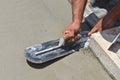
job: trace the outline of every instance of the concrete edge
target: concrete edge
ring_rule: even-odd
[[[112,59],[110,55],[107,55],[110,53],[106,54],[106,52],[97,41],[94,36],[95,36],[97,35],[92,35],[91,38],[90,45],[89,46],[91,50],[92,50],[94,54],[98,59],[107,71],[112,78],[116,80],[119,80],[120,78],[120,68],[118,64],[115,60]],[[98,32],[97,34],[99,34]]]

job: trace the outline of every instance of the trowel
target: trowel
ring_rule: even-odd
[[[87,47],[88,45],[89,37],[87,37],[87,35],[88,31],[84,31],[80,33],[81,35],[81,39],[73,44],[69,45],[68,46],[65,42],[65,39],[66,38],[62,37],[58,39],[42,43],[26,48],[25,53],[26,59],[31,62],[34,63],[43,63],[54,59],[60,57],[70,54],[77,51],[81,48]]]

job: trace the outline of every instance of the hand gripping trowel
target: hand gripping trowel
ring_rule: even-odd
[[[80,33],[81,35],[81,36],[80,40],[71,45],[67,45],[65,44],[65,40],[66,39],[62,38],[59,39],[46,42],[36,45],[26,48],[25,53],[26,59],[31,62],[34,63],[43,63],[54,59],[60,57],[67,55],[79,50],[80,48],[84,48],[88,46],[89,42],[90,39],[87,36],[88,31],[84,31]],[[86,9],[87,10],[87,14],[85,14],[86,20],[89,24],[92,28],[95,24],[96,24],[99,19],[98,18],[94,13],[89,7],[88,5]],[[103,13],[102,15],[104,15]]]
[[[87,40],[88,42],[88,38],[87,35],[88,31],[84,31],[82,32],[81,33],[81,39],[75,43],[71,45],[69,45],[65,44],[65,38],[61,38],[59,39],[46,42],[39,44],[26,48],[25,53],[25,57],[26,55],[27,60],[33,63],[43,63],[54,59],[60,57],[64,56],[79,50],[81,47],[86,47],[88,45]]]

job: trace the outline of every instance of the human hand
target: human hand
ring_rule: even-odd
[[[90,32],[88,33],[88,37],[89,36],[94,33],[97,32],[101,32],[101,31],[109,28],[113,26],[115,22],[115,20],[109,17],[107,18],[100,19]]]
[[[73,43],[80,39],[80,24],[73,22],[71,25],[66,28],[63,32],[63,37],[65,37],[66,44],[67,43]]]

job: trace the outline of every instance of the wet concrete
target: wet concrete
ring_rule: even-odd
[[[61,33],[66,26],[71,22],[71,9],[70,5],[67,0],[17,0],[4,0],[0,1],[0,79],[3,80],[39,80],[89,80],[112,80],[108,74],[106,72],[101,65],[93,55],[92,53],[89,49],[87,50],[80,49],[80,51],[65,57],[44,64],[38,65],[32,64],[26,61],[24,54],[24,51],[26,47],[39,43],[59,38],[61,35]]]

